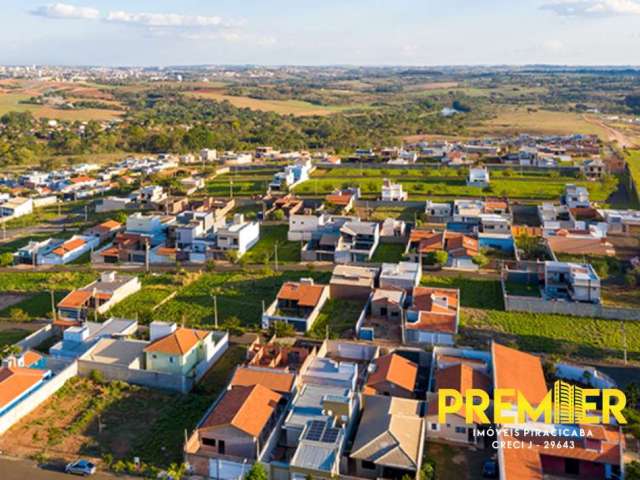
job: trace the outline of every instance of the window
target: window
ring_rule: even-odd
[[[174,357],[169,357],[169,361],[170,363],[174,363]]]
[[[431,430],[436,431],[440,430],[439,429],[439,424],[435,423],[431,423],[430,426]]]
[[[363,460],[362,463],[362,468],[364,469],[371,470],[375,470],[376,468],[376,464],[370,461]]]
[[[455,427],[455,432],[458,433],[462,434],[466,433],[466,427]]]
[[[216,447],[216,441],[215,439],[205,438],[203,436],[202,441],[203,445],[214,447]]]
[[[152,354],[152,358],[155,359],[157,359],[157,355],[156,354]]]
[[[221,454],[225,454],[225,441],[221,440],[218,443],[218,452]]]

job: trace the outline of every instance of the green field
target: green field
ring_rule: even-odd
[[[275,259],[275,246],[278,245],[278,263],[285,263],[300,262],[300,250],[301,246],[300,242],[291,242],[287,240],[288,225],[261,225],[259,242],[244,255],[248,263],[269,264],[273,266]]]
[[[460,343],[485,349],[492,338],[512,344],[521,350],[552,354],[603,359],[621,359],[623,344],[620,322],[598,319],[520,312],[504,312],[500,283],[493,280],[470,279],[459,277],[444,277],[424,276],[423,284],[433,286],[460,288],[463,309],[461,316],[461,338]],[[640,360],[640,324],[636,322],[625,322],[629,359]]]
[[[405,245],[401,244],[384,243],[380,243],[377,248],[371,260],[372,262],[381,263],[385,262],[390,263],[396,263],[403,260],[404,255]]]
[[[335,189],[350,186],[360,186],[364,198],[374,199],[379,197],[384,177],[400,183],[410,195],[409,200],[423,199],[434,196],[457,197],[475,197],[489,194],[514,198],[554,200],[560,197],[566,184],[571,183],[587,187],[593,201],[605,201],[617,187],[614,183],[580,181],[573,177],[556,177],[545,172],[537,173],[519,173],[512,171],[506,174],[502,172],[494,172],[491,179],[491,186],[489,191],[466,185],[466,169],[457,170],[446,168],[404,169],[377,169],[336,168],[329,170],[315,170],[311,179],[295,188],[297,194],[327,194]]]
[[[171,294],[179,288],[172,276],[168,275],[144,275],[141,279],[142,286],[141,290],[123,300],[108,311],[107,315],[112,316],[133,319],[137,318],[142,323],[150,323],[152,315],[152,309]]]
[[[99,275],[89,272],[58,272],[54,273],[34,272],[0,272],[0,292],[45,292],[52,289],[57,292],[60,291],[69,291],[87,284],[96,279]]]
[[[31,332],[27,330],[23,329],[15,328],[10,329],[2,330],[0,332],[0,347],[7,345],[11,345],[21,340],[30,334]]]
[[[245,170],[221,175],[212,180],[208,181],[206,187],[208,195],[229,197],[232,190],[234,196],[243,197],[265,194],[274,174],[280,170],[272,169],[261,169],[257,170]]]
[[[353,336],[356,322],[364,306],[364,302],[336,299],[330,299],[324,306],[309,332],[309,336],[318,339],[324,339],[328,333],[329,338],[338,338],[346,336]]]
[[[631,176],[633,182],[635,186],[636,196],[640,197],[640,150],[629,150],[626,155],[626,160]],[[640,198],[636,199],[640,201]]]
[[[232,317],[237,318],[244,327],[259,329],[263,301],[267,308],[273,301],[283,282],[288,281],[297,281],[303,277],[312,277],[319,283],[327,283],[331,273],[300,271],[298,272],[219,272],[204,273],[194,282],[180,290],[174,298],[153,312],[152,319],[157,320],[183,322],[190,326],[212,327],[214,322],[213,296],[217,295],[218,317],[221,325]]]

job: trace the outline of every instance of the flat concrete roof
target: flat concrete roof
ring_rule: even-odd
[[[136,340],[120,339],[106,338],[99,341],[96,345],[93,350],[82,356],[82,359],[95,362],[114,365],[128,366],[138,358],[143,357],[144,353],[144,349],[148,344],[148,342]]]

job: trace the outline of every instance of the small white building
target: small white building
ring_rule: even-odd
[[[485,167],[478,168],[470,168],[467,180],[467,186],[483,188],[489,186],[490,182],[490,177],[488,169]]]
[[[56,248],[48,248],[42,253],[37,254],[37,264],[48,264],[59,265],[66,264],[75,260],[84,254],[99,246],[99,238],[94,236],[75,235],[69,239],[54,246]]]
[[[128,208],[133,205],[133,199],[126,197],[122,197],[110,196],[102,199],[102,201],[96,204],[96,212],[99,213],[124,210]]]
[[[381,201],[397,201],[399,202],[407,200],[408,196],[407,192],[404,192],[402,184],[398,183],[394,183],[388,179],[384,179],[383,182],[381,194]]]
[[[311,239],[312,233],[323,227],[327,222],[327,216],[323,213],[306,212],[304,213],[297,213],[289,216],[289,228],[287,238],[290,241],[307,241]]]
[[[33,212],[33,201],[31,198],[19,197],[13,197],[0,204],[0,217],[6,217],[15,218],[30,214]]]
[[[422,269],[420,263],[410,262],[400,262],[396,264],[392,263],[383,263],[381,269],[379,280],[380,288],[394,290],[401,289],[406,291],[410,291],[415,287],[419,285],[422,275]]]
[[[586,188],[581,186],[577,186],[573,184],[567,184],[565,187],[563,196],[562,197],[562,203],[566,205],[569,209],[580,208],[589,208],[591,205],[589,197],[589,193]]]
[[[219,229],[217,235],[217,248],[224,250],[234,250],[238,252],[238,257],[242,256],[258,242],[260,237],[260,224],[256,221],[245,221],[243,214],[234,214],[233,222]]]
[[[205,148],[200,151],[200,160],[204,162],[215,162],[217,159],[217,150],[215,149],[209,149]]]

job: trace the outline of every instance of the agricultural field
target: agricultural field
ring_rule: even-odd
[[[208,195],[229,197],[232,191],[234,196],[245,197],[265,194],[273,176],[278,170],[274,169],[261,169],[259,170],[243,170],[227,174],[221,175],[212,180],[207,182],[206,189]]]
[[[260,99],[243,96],[230,95],[225,92],[224,88],[202,88],[187,93],[187,95],[221,102],[226,101],[239,108],[247,108],[252,110],[277,113],[283,115],[306,116],[310,116],[314,115],[321,116],[329,115],[338,112],[358,108],[366,108],[366,105],[353,104],[351,105],[316,105],[312,103],[304,101],[291,99],[287,100],[282,100]]]
[[[605,201],[615,190],[617,184],[612,181],[608,183],[580,181],[573,177],[562,177],[545,173],[522,173],[511,171],[496,173],[492,176],[490,189],[483,189],[466,186],[466,169],[457,170],[446,168],[402,169],[378,169],[336,168],[329,170],[315,170],[311,179],[295,188],[297,194],[326,194],[338,188],[357,185],[361,188],[363,198],[372,199],[379,198],[383,179],[388,178],[403,185],[411,200],[425,199],[431,197],[476,197],[489,194],[519,199],[554,200],[560,197],[566,184],[571,183],[584,186],[589,190],[592,200]]]
[[[618,360],[622,359],[623,340],[620,322],[606,320],[521,312],[508,312],[504,310],[500,285],[497,280],[474,279],[459,277],[445,277],[425,276],[422,284],[450,288],[459,288],[461,292],[462,311],[461,318],[461,343],[485,349],[491,339],[499,339],[515,346],[521,350],[574,357]],[[636,322],[626,322],[625,327],[629,358],[640,362],[640,325]]]
[[[585,116],[577,113],[544,110],[535,108],[531,109],[527,107],[513,108],[506,107],[499,109],[495,118],[485,121],[480,126],[470,129],[477,134],[485,134],[500,135],[517,134],[521,132],[527,132],[531,134],[571,134],[576,133],[597,135],[604,140],[608,138],[606,130],[597,124],[588,121]]]
[[[142,323],[150,323],[154,308],[180,287],[174,276],[165,274],[150,274],[141,276],[141,282],[142,286],[141,290],[128,297],[110,309],[107,315],[111,316],[134,319],[136,318]]]

